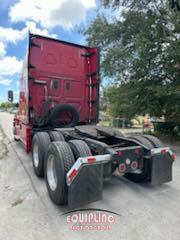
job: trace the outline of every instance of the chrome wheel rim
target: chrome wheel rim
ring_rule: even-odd
[[[33,161],[36,168],[39,166],[39,155],[38,146],[37,142],[35,142],[33,148]]]
[[[53,156],[52,154],[48,156],[47,163],[47,179],[49,186],[52,191],[55,191],[57,187],[57,176],[55,164],[55,159],[54,154]]]

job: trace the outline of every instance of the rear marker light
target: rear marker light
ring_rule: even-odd
[[[138,166],[137,162],[135,161],[134,160],[131,164],[131,168],[132,170],[136,170]]]
[[[120,173],[121,173],[125,172],[126,168],[125,164],[123,163],[119,165],[119,169],[118,167]]]
[[[90,158],[88,158],[88,163],[94,163],[96,160],[96,158],[92,157]]]
[[[69,181],[70,180],[77,174],[78,170],[76,167],[74,170],[73,168],[73,170],[68,177]]]
[[[161,152],[162,154],[166,154],[166,149],[162,149]]]

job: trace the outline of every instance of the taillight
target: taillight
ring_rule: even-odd
[[[123,163],[121,163],[118,168],[120,173],[121,173],[125,172],[126,168],[126,165]]]
[[[88,163],[90,163],[90,164],[95,162],[96,160],[96,158],[94,157],[89,157],[88,159]]]
[[[132,170],[136,170],[138,166],[137,162],[135,161],[134,160],[131,164],[131,168]]]
[[[162,149],[161,152],[162,154],[166,154],[166,149]]]

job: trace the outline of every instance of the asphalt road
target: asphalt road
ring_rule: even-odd
[[[68,211],[67,207],[57,207],[49,199],[43,179],[38,179],[34,174],[31,161],[31,155],[27,155],[23,147],[20,143],[13,141],[12,128],[12,123],[13,115],[4,113],[0,113],[0,239],[5,240],[25,240],[23,239],[34,240],[38,239],[47,240],[53,240],[76,239],[80,240],[95,239],[144,240],[180,240],[180,148],[171,146],[176,152],[177,157],[173,169],[173,176],[174,180],[170,183],[155,187],[148,185],[139,185],[129,181],[123,177],[115,176],[109,181],[104,183],[103,200],[86,206],[86,207],[106,209],[120,214],[120,216],[115,216],[115,221],[112,225],[111,230],[69,230],[69,225],[66,221],[66,216],[60,216],[64,213]]]

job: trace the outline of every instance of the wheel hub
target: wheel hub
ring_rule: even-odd
[[[38,146],[37,142],[34,143],[33,152],[33,161],[36,168],[38,167],[39,163],[39,155]]]
[[[47,178],[49,186],[53,192],[54,191],[55,191],[57,187],[57,176],[55,164],[55,159],[54,155],[50,154],[52,155],[49,155],[47,162]]]

